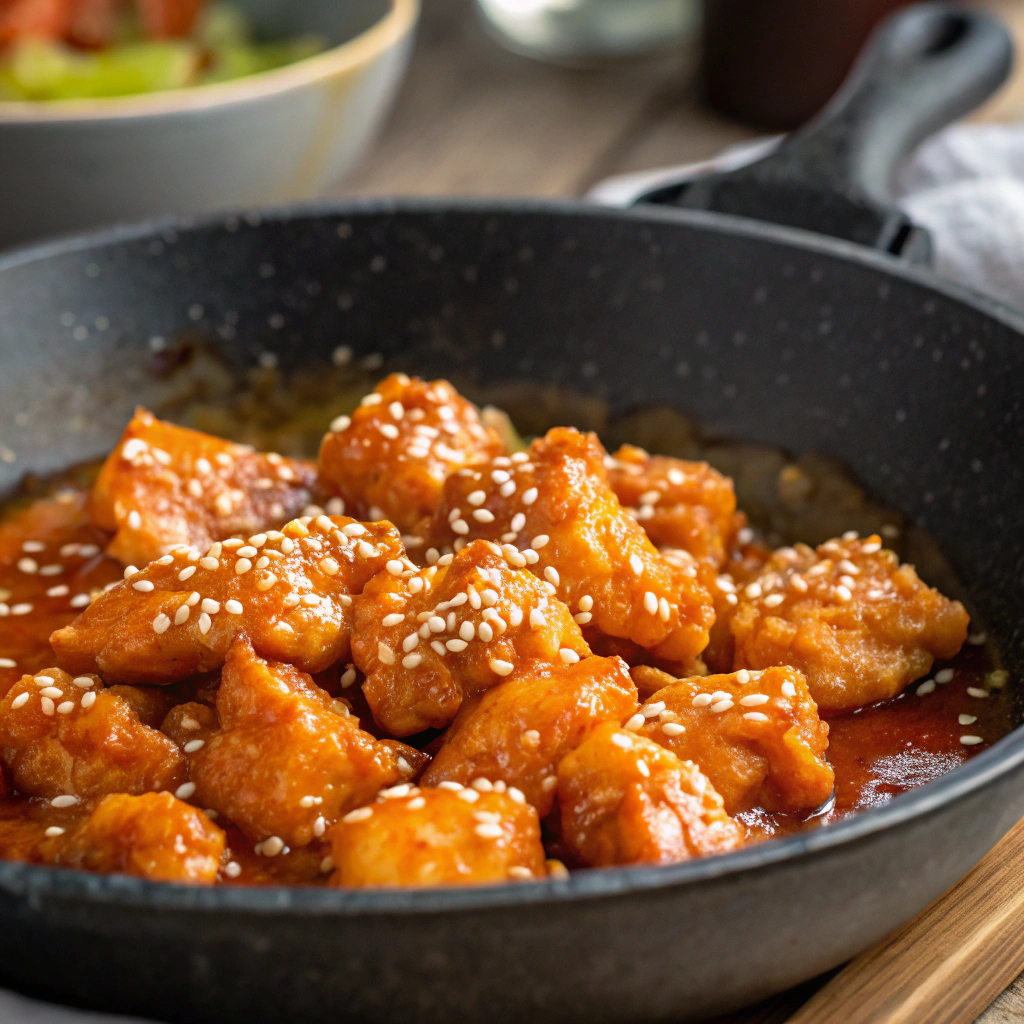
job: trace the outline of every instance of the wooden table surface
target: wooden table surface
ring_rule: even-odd
[[[658,57],[585,70],[571,70],[536,63],[503,51],[488,38],[474,18],[471,0],[423,0],[425,9],[412,66],[393,113],[380,139],[336,195],[463,195],[577,197],[607,175],[701,160],[757,133],[703,108],[695,82],[695,53],[691,47]],[[782,1024],[821,984],[816,981],[727,1020],[731,1024]],[[1021,67],[1008,88],[976,116],[982,120],[1024,120],[1024,71]],[[979,1024],[1024,1023],[1024,974],[979,1019]],[[1011,24],[1024,49],[1024,4],[1019,0],[983,0]]]

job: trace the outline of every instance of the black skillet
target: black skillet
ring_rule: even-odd
[[[845,461],[869,490],[933,534],[950,558],[1014,681],[1024,675],[1024,470],[1024,319],[950,286],[904,257],[926,254],[925,237],[879,199],[894,163],[923,136],[978,104],[1007,74],[1011,47],[1003,30],[980,14],[928,5],[908,11],[883,30],[851,88],[820,122],[759,167],[679,191],[684,204],[741,214],[653,208],[611,212],[569,203],[374,202],[124,230],[39,247],[0,260],[0,493],[30,471],[47,472],[108,451],[136,402],[171,410],[181,390],[161,339],[200,338],[221,357],[220,375],[251,389],[255,365],[275,360],[283,376],[326,376],[340,343],[376,368],[452,376],[485,387],[514,378],[601,398],[616,414],[647,403],[674,404],[718,431],[802,452],[813,448]],[[1024,812],[1024,735],[1018,731],[938,781],[839,825],[715,858],[667,867],[583,872],[567,880],[473,890],[368,892],[186,888],[0,863],[0,983],[52,999],[178,1021],[677,1021],[737,1008],[834,967],[899,926],[963,875]],[[833,235],[754,222],[744,214]],[[185,361],[200,345],[170,350]]]

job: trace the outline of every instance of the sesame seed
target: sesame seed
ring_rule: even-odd
[[[639,555],[635,553],[632,553],[629,558],[630,565],[635,575],[639,576],[643,574],[644,566],[643,561]]]
[[[15,697],[12,702],[12,708],[17,709],[22,707],[29,700],[30,694],[27,690]]]
[[[471,531],[464,519],[457,518],[450,524],[453,532],[462,536],[466,535]]]
[[[75,805],[79,802],[79,797],[72,795],[66,794],[64,795],[59,795],[51,799],[50,803],[52,807],[59,809],[69,808]]]
[[[865,554],[873,554],[878,552],[881,548],[881,543],[877,541],[872,541],[862,544],[861,551]]]
[[[133,565],[129,565],[124,568],[123,574],[123,578],[127,579],[139,572],[139,569]]]
[[[356,823],[370,818],[373,814],[373,808],[369,806],[361,807],[349,812],[340,819],[344,823]]]
[[[502,827],[498,824],[490,823],[482,823],[474,827],[474,833],[482,838],[496,839],[502,837],[503,833]]]
[[[261,845],[261,855],[269,857],[274,857],[281,853],[285,847],[283,840],[279,837],[274,835],[263,841]]]
[[[378,642],[378,658],[381,663],[385,665],[393,665],[395,660],[394,652],[387,645],[382,642]]]
[[[759,712],[748,712],[743,714],[743,719],[756,722],[766,722],[770,720],[766,714]]]
[[[685,727],[678,723],[674,722],[665,722],[661,727],[662,732],[671,737],[680,735],[685,731]]]
[[[196,571],[196,566],[190,565],[181,570],[178,575],[179,581],[187,581]],[[236,572],[238,570],[236,564]]]
[[[763,705],[769,701],[769,696],[764,694],[751,694],[743,697],[739,700],[739,705],[746,707],[755,707]]]
[[[95,680],[88,676],[81,676],[73,678],[72,682],[74,686],[84,689],[91,689],[95,684]]]
[[[229,600],[225,602],[224,607],[228,613],[237,615],[242,613],[243,607],[239,601],[235,600]]]
[[[389,574],[397,576],[402,574],[405,570],[405,566],[403,562],[393,558],[386,563],[386,569]]]
[[[658,599],[654,593],[648,590],[644,595],[643,602],[644,610],[649,614],[654,615],[658,613],[659,607]]]
[[[530,546],[536,550],[542,549],[544,547],[548,544],[550,539],[548,535],[544,534],[540,534],[533,538]]]
[[[557,588],[560,582],[560,577],[558,572],[555,567],[550,565],[544,568],[544,576],[547,581]]]
[[[97,699],[97,695],[95,691],[90,691],[82,695],[81,702],[82,708],[87,709],[93,705]]]
[[[958,741],[963,745],[970,746],[979,744],[983,742],[983,738],[977,735],[961,735]]]
[[[974,724],[978,720],[977,716],[966,714],[960,714],[958,717],[958,723],[963,726]]]
[[[18,560],[17,565],[18,570],[26,574],[35,574],[38,570],[38,564],[34,559],[25,557]]]
[[[639,730],[646,721],[642,713],[636,713],[627,720],[623,726],[624,729],[631,732]]]
[[[935,673],[935,682],[941,684],[945,684],[951,681],[954,677],[954,670],[951,668],[945,668]]]
[[[17,616],[29,614],[33,609],[34,606],[30,603],[19,603],[11,606],[10,611],[11,615]]]
[[[592,619],[592,613],[588,612],[580,612],[574,616],[574,621],[581,625],[587,625]]]
[[[198,622],[199,629],[201,634],[204,635],[208,634],[212,626],[212,621],[209,615],[204,611],[200,616]]]
[[[707,693],[699,693],[692,699],[691,706],[694,707],[705,707],[712,703],[712,695]]]
[[[796,687],[791,681],[785,681],[781,687],[781,691],[784,696],[792,698],[797,695]]]
[[[580,661],[579,656],[574,650],[567,648],[561,648],[559,651],[559,657],[564,664],[574,664]]]
[[[196,785],[192,782],[187,782],[180,785],[175,791],[175,797],[181,800],[187,800],[195,793]]]
[[[645,705],[641,707],[640,712],[645,719],[657,717],[661,712],[665,710],[666,705],[664,701],[659,701],[654,703]]]
[[[916,689],[916,695],[923,696],[932,693],[936,688],[936,683],[932,678],[921,683]]]
[[[57,705],[56,710],[58,714],[64,714],[62,715],[70,714],[73,710],[75,705],[73,701],[65,701]]]
[[[611,737],[611,742],[620,748],[628,750],[633,748],[632,740],[628,737],[621,733],[614,733]],[[555,779],[552,775],[550,778]],[[553,786],[549,788],[554,788]]]
[[[495,606],[498,602],[501,596],[495,590],[488,588],[483,590],[480,595],[483,606],[489,608]]]
[[[201,739],[196,739],[188,742],[184,745],[183,750],[186,754],[194,753],[200,749],[205,745],[205,741]]]
[[[671,617],[671,608],[666,598],[663,597],[659,599],[658,606],[658,614],[661,621],[667,623]]]
[[[526,506],[531,506],[536,500],[538,496],[538,491],[536,487],[531,487],[522,493],[522,503]]]
[[[56,698],[63,696],[63,691],[56,687],[52,686],[48,686],[39,690],[40,695],[45,697]]]
[[[473,506],[481,506],[486,500],[486,492],[482,490],[475,490],[468,495],[466,499],[468,503]]]
[[[70,606],[75,609],[87,606],[90,602],[90,595],[82,593],[74,596],[70,602]]]
[[[491,670],[496,674],[503,677],[510,675],[514,669],[514,664],[508,661],[492,658],[488,663]]]
[[[781,594],[771,594],[764,598],[763,602],[766,607],[773,608],[783,603],[785,597]]]
[[[242,557],[235,562],[234,569],[235,573],[239,575],[244,574],[252,568],[252,563],[248,558]]]
[[[130,529],[135,530],[140,530],[142,523],[140,512],[133,510],[129,512],[127,519],[127,524]]]
[[[636,762],[636,767],[638,771],[643,777],[648,778],[650,777],[650,771],[649,767],[645,761],[639,758]]]
[[[237,878],[241,873],[241,865],[236,861],[231,860],[225,865],[224,870],[225,875],[230,878]]]
[[[169,617],[163,613],[159,613],[153,621],[152,626],[155,633],[160,634],[164,633],[169,628],[171,621]]]
[[[494,633],[493,627],[488,622],[481,622],[477,628],[477,632],[479,639],[485,643],[489,643],[493,639]]]
[[[50,826],[45,829],[44,834],[46,838],[55,838],[65,833],[65,829],[58,826]]]
[[[734,702],[729,698],[724,698],[711,705],[710,710],[714,713],[722,713],[730,709],[734,706]]]
[[[249,545],[245,545],[236,549],[236,555],[240,557],[251,558],[255,558],[259,551],[253,546]]]
[[[431,615],[427,621],[427,625],[430,632],[437,633],[443,632],[446,628],[446,623],[445,619],[437,615]]]
[[[53,685],[55,681],[54,677],[44,674],[41,674],[34,676],[33,681],[38,688],[40,686],[44,687]]]
[[[488,509],[479,508],[472,511],[472,518],[481,523],[489,524],[494,522],[495,517]]]
[[[580,610],[584,612],[590,611],[593,607],[593,598],[589,595],[585,595],[580,598],[578,605]]]
[[[976,698],[987,698],[989,695],[986,690],[976,687],[967,687],[966,691],[969,696]]]
[[[849,602],[852,598],[852,592],[850,588],[844,584],[840,584],[835,589],[836,596],[844,603]]]
[[[516,534],[523,529],[526,523],[526,516],[522,512],[518,512],[513,517],[510,524],[511,531]]]

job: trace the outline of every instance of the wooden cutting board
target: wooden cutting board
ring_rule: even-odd
[[[955,887],[887,941],[857,958],[806,1002],[788,1021],[794,1024],[971,1024],[1024,968],[1024,822],[1020,822],[1009,832],[982,862]],[[1022,1020],[1016,1015],[993,1019]]]

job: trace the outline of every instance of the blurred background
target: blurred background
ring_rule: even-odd
[[[112,223],[330,197],[425,194],[578,196],[609,175],[704,160],[741,141],[794,128],[813,115],[835,91],[872,28],[904,0],[105,0],[0,0],[0,192],[8,199],[0,213],[0,247]],[[1024,121],[1024,88],[1020,74],[975,120],[998,122]],[[992,165],[1024,182],[1024,129],[1013,139],[996,138]],[[1024,0],[965,0],[997,12],[1024,40]]]
[[[580,195],[607,175],[703,160],[742,140],[793,128],[812,115],[838,87],[871,29],[885,15],[906,4],[896,0],[620,0],[438,0],[427,0],[409,75],[383,136],[337,194],[526,194],[550,197]],[[1024,121],[1024,77],[1019,68],[1008,90],[977,115],[978,120]],[[975,5],[999,14],[1024,42],[1024,1],[981,0]]]

